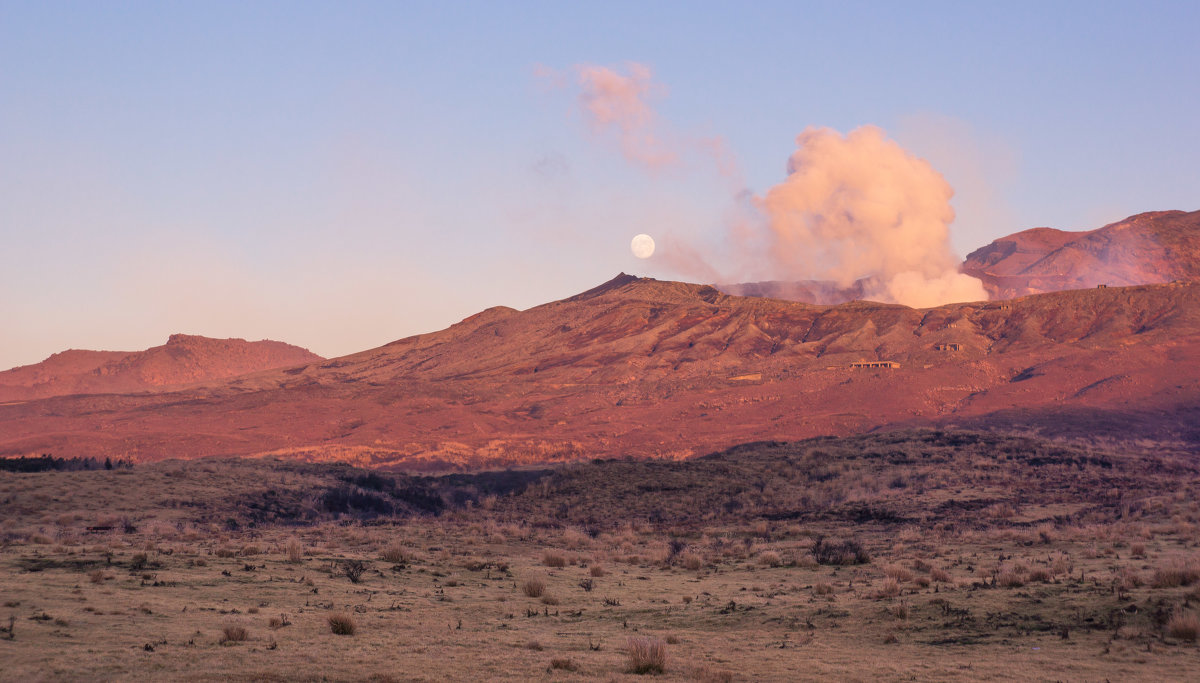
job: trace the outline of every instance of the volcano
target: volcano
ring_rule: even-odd
[[[687,458],[743,442],[859,433],[899,426],[953,425],[1038,431],[1055,437],[1146,438],[1192,448],[1200,439],[1200,285],[1184,283],[1067,291],[919,310],[863,301],[827,306],[723,294],[714,287],[621,275],[593,290],[523,311],[500,307],[485,310],[441,331],[410,337],[368,351],[329,360],[310,359],[282,368],[155,393],[74,395],[10,402],[0,407],[0,453],[111,456],[141,461],[177,458],[275,455],[408,470],[471,469],[607,457]]]

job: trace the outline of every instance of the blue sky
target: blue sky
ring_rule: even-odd
[[[635,168],[590,131],[575,105],[575,92],[536,76],[540,67],[568,74],[575,65],[644,64],[653,70],[658,125],[682,138],[721,136],[737,160],[746,189],[759,194],[782,179],[795,136],[810,124],[844,131],[872,123],[939,170],[957,191],[953,244],[961,255],[1001,235],[1035,226],[1086,230],[1147,210],[1200,208],[1200,47],[1200,3],[717,3],[0,2],[0,368],[32,363],[65,348],[139,349],[162,343],[171,332],[284,340],[332,357],[444,326],[491,305],[523,308],[579,292],[623,271],[667,278],[679,275],[628,253],[630,236],[667,230],[709,241],[719,239],[732,191],[700,155],[667,172]]]

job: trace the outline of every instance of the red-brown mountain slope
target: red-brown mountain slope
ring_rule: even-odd
[[[439,332],[412,337],[361,353],[177,392],[130,396],[71,396],[0,406],[0,454],[112,455],[139,459],[273,453],[408,468],[473,467],[623,455],[685,457],[748,441],[860,432],[883,426],[954,423],[1028,425],[1058,434],[1100,434],[1200,442],[1200,284],[1080,290],[1025,297],[1010,302],[950,305],[925,310],[863,302],[827,307],[767,299],[727,296],[707,286],[621,276],[587,293],[527,310],[492,308]],[[893,361],[899,368],[851,368],[859,360]]]
[[[1001,238],[967,256],[961,270],[983,281],[993,300],[1043,292],[1087,288],[1102,284],[1117,286],[1163,283],[1178,279],[1200,280],[1200,212],[1163,211],[1139,214],[1092,231],[1068,232],[1045,228],[1035,228]]]
[[[320,356],[298,347],[275,341],[248,342],[241,339],[213,339],[200,336],[174,334],[164,345],[137,352],[121,352],[70,350],[55,354],[40,363],[0,372],[0,401],[16,401],[70,394],[123,393],[157,391],[322,360]]]

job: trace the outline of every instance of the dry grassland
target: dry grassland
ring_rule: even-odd
[[[1037,442],[955,433],[914,433],[898,436],[753,446],[691,463],[589,463],[536,478],[528,487],[495,494],[494,479],[422,480],[367,478],[358,470],[272,462],[167,463],[121,471],[0,474],[0,680],[99,680],[642,680],[648,674],[662,680],[1183,680],[1200,678],[1200,513],[1197,468],[1177,455],[1086,453]],[[408,507],[436,506],[417,489],[446,501],[438,513],[417,514]],[[350,483],[357,504],[335,514],[343,487]],[[389,514],[366,514],[387,499],[397,507]]]

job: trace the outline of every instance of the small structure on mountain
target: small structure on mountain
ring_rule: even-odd
[[[1106,284],[1099,284],[1095,287],[1098,289],[1104,289],[1108,288],[1108,285]]]
[[[957,342],[950,342],[948,343],[940,343],[935,345],[934,349],[938,351],[960,351],[962,348],[962,344]]]
[[[890,361],[857,361],[850,364],[851,369],[884,368],[897,369],[901,366],[898,362]]]

